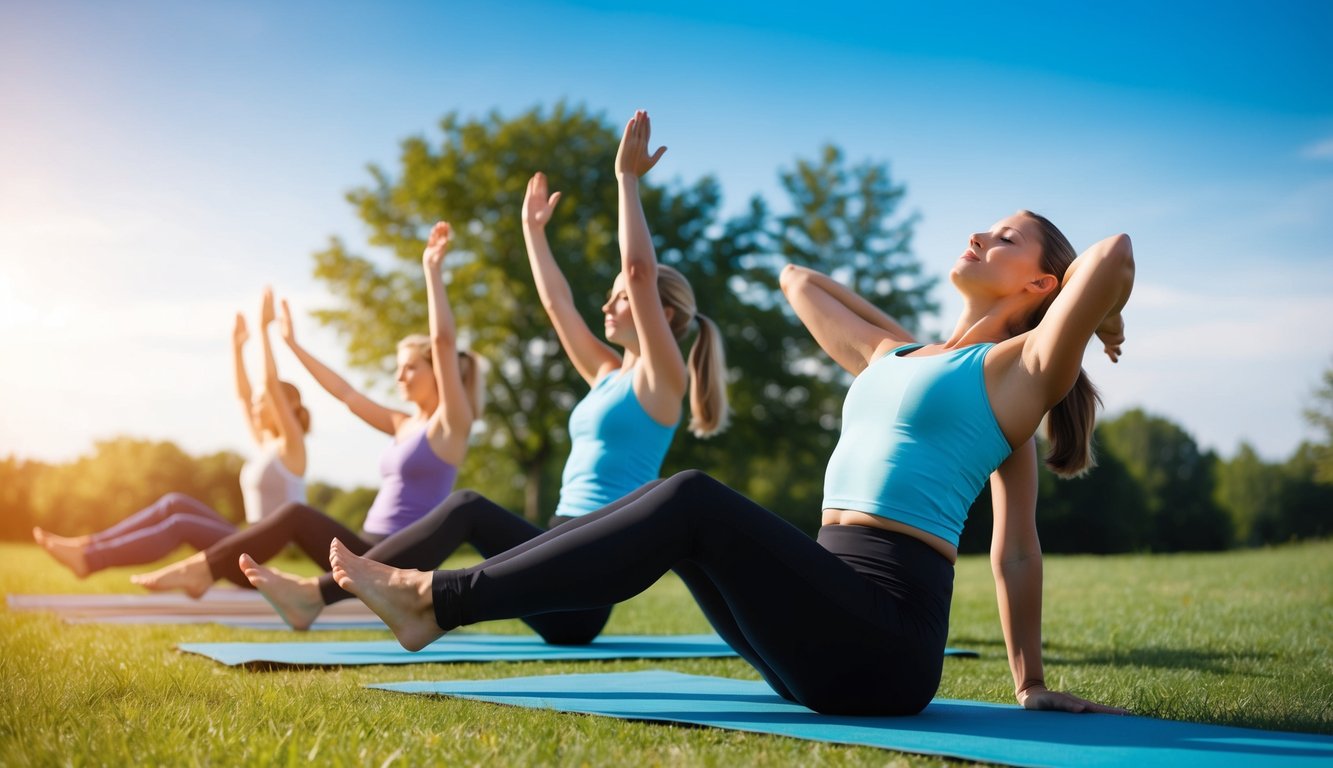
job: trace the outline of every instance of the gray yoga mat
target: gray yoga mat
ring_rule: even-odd
[[[690,724],[1018,766],[1133,766],[1137,768],[1193,768],[1312,767],[1333,765],[1333,737],[1298,733],[1274,732],[1132,716],[1030,712],[1013,705],[937,699],[921,714],[910,717],[856,717],[821,715],[780,698],[763,682],[690,675],[657,670],[625,673],[560,675],[485,680],[387,683],[367,687],[407,693],[443,695],[530,708],[600,715],[626,719]]]

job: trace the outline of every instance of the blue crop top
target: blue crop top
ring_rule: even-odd
[[[602,377],[572,411],[569,423],[571,452],[563,471],[559,502],[554,514],[574,518],[590,513],[658,478],[662,463],[675,431],[675,425],[663,426],[646,413],[633,390],[633,370],[618,370]]]
[[[906,358],[902,355],[924,345],[905,345],[876,360],[855,378],[844,401],[841,434],[827,467],[823,508],[854,510],[891,519],[919,529],[957,545],[968,510],[989,476],[1012,451],[999,427],[987,397],[983,367],[985,356],[993,344],[983,343],[924,357]]]

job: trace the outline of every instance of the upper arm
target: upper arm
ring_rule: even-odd
[[[1036,510],[1038,491],[1036,439],[1030,438],[1012,453],[990,477],[993,509],[993,532],[991,550],[992,563],[996,563],[1041,553],[1036,526]]]
[[[469,395],[462,379],[461,368],[456,347],[452,344],[435,341],[433,345],[432,363],[438,389],[439,401],[437,413],[448,437],[460,436],[465,442],[471,431],[471,427],[477,415],[473,413]]]
[[[391,436],[396,435],[398,425],[409,416],[404,413],[379,404],[349,386],[341,398],[351,412],[372,427]]]
[[[885,329],[864,319],[813,281],[809,271],[789,264],[780,274],[780,284],[786,298],[801,321],[822,349],[838,364],[853,375],[857,375],[880,355],[908,341],[896,338]]]
[[[640,357],[636,372],[636,393],[647,411],[663,423],[674,422],[679,413],[680,404],[688,383],[686,368],[678,343],[670,327],[659,291],[655,261],[645,264],[632,264],[627,268],[625,281],[636,332],[640,347]]]
[[[593,333],[571,302],[552,301],[545,308],[565,352],[581,376],[590,386],[594,385],[600,376],[620,366],[623,359],[618,353]]]
[[[259,422],[252,411],[252,405],[249,398],[238,397],[238,402],[242,408],[245,422],[248,432],[257,447],[262,444],[263,438]]]
[[[1036,379],[1049,407],[1064,396],[1077,378],[1088,342],[1104,320],[1123,306],[1132,287],[1134,272],[1132,247],[1128,236],[1121,234],[1106,239],[1094,245],[1076,259],[1059,293],[1036,328],[1028,333],[1023,343],[1022,361],[1025,372]]]
[[[264,392],[264,405],[278,426],[279,436],[282,441],[282,455],[286,466],[296,474],[303,475],[306,462],[304,439],[305,433],[291,406],[290,402],[281,386],[266,386]],[[297,467],[303,471],[297,472]]]

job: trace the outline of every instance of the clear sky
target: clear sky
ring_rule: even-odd
[[[651,110],[657,140],[671,147],[657,173],[691,180],[708,172],[720,178],[730,211],[758,192],[777,202],[777,171],[832,140],[854,160],[884,160],[908,189],[907,209],[921,213],[915,251],[931,273],[943,275],[972,232],[1021,207],[1045,212],[1081,247],[1118,230],[1133,235],[1139,269],[1123,361],[1117,366],[1088,357],[1111,414],[1137,405],[1181,423],[1202,445],[1229,456],[1244,439],[1271,460],[1283,459],[1309,433],[1299,415],[1322,369],[1333,363],[1333,261],[1327,254],[1333,220],[1333,61],[1325,39],[1333,28],[1333,3],[918,3],[675,3],[551,2],[459,3],[0,2],[0,453],[62,462],[90,449],[93,440],[122,434],[176,441],[191,452],[246,448],[246,435],[231,394],[229,331],[237,308],[255,316],[260,287],[269,282],[301,313],[332,301],[311,278],[312,254],[334,234],[360,245],[366,236],[342,194],[368,182],[367,162],[393,167],[399,141],[410,135],[438,136],[434,125],[445,112],[510,114],[567,98],[621,122],[637,107]],[[301,385],[315,418],[310,476],[343,485],[373,485],[384,438],[345,413],[279,348],[281,373]],[[343,368],[339,340],[302,315],[299,330],[318,355]],[[960,306],[943,282],[941,329]]]

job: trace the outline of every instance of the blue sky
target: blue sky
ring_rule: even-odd
[[[1088,358],[1112,414],[1137,404],[1169,417],[1225,456],[1246,439],[1270,459],[1284,458],[1307,433],[1299,414],[1321,370],[1333,362],[1333,265],[1325,254],[1333,198],[1333,58],[1316,37],[1333,29],[1333,5],[1325,3],[1026,4],[840,4],[678,3],[627,10],[617,3],[55,3],[0,5],[0,395],[0,452],[61,461],[87,450],[93,439],[123,434],[174,440],[193,451],[245,448],[243,427],[231,402],[227,338],[233,311],[254,312],[260,286],[270,282],[302,311],[331,301],[310,277],[312,253],[334,233],[361,244],[365,234],[342,194],[368,181],[367,162],[392,167],[400,139],[433,131],[443,113],[511,113],[562,99],[585,104],[617,124],[640,106],[652,111],[657,138],[671,148],[658,173],[687,179],[716,174],[734,211],[756,192],[777,201],[777,171],[832,140],[853,159],[883,160],[908,188],[907,208],[921,213],[915,252],[931,272],[943,275],[969,233],[1022,206],[1048,214],[1081,246],[1119,230],[1135,238],[1140,278],[1127,314],[1129,339],[1119,367]],[[381,439],[321,393],[288,357],[279,364],[307,393],[316,420],[311,473],[339,484],[374,484]],[[302,335],[329,363],[343,363],[338,340],[306,319]],[[940,328],[950,325],[958,304],[944,284]]]

